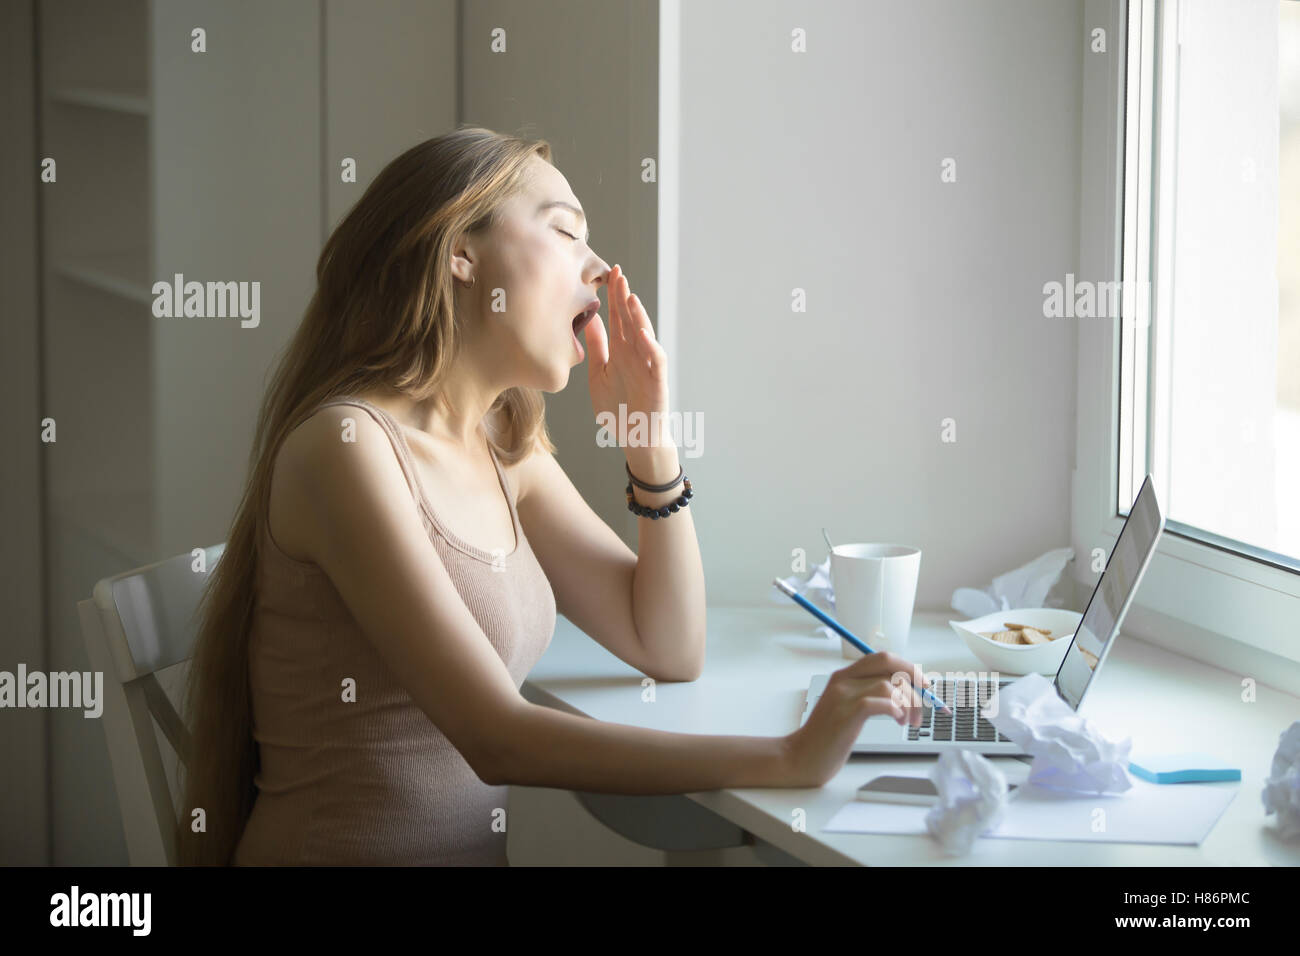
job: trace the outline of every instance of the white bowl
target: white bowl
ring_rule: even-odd
[[[950,625],[979,659],[992,670],[1011,675],[1022,675],[1033,672],[1055,677],[1082,617],[1079,612],[1053,608],[1022,609],[999,611],[968,621],[949,621]],[[978,632],[1001,632],[1007,622],[1049,629],[1052,640],[1045,644],[1027,645],[1007,645],[996,642]]]

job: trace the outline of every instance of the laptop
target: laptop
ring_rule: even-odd
[[[1155,550],[1166,520],[1157,501],[1151,474],[1147,474],[1109,557],[1052,685],[1065,704],[1077,711],[1101,669]],[[1018,678],[987,678],[980,680],[959,677],[932,680],[932,690],[955,711],[950,715],[938,712],[924,705],[920,727],[901,726],[888,714],[868,717],[851,753],[934,754],[953,749],[971,749],[985,755],[1022,755],[1026,752],[991,725],[979,712],[995,692]],[[828,682],[828,673],[812,676],[799,726],[807,720]]]

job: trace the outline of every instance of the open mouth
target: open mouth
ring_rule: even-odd
[[[581,312],[574,317],[572,321],[572,326],[575,337],[579,335],[587,323],[596,315],[600,302],[597,300],[591,303]]]

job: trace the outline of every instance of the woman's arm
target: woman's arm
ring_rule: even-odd
[[[726,786],[782,785],[783,738],[714,737],[667,733],[593,721],[530,704],[521,697],[505,665],[460,596],[426,532],[388,436],[369,415],[347,406],[331,406],[317,412],[287,437],[277,463],[290,495],[315,518],[300,544],[329,577],[356,621],[394,676],[485,782],[503,781],[599,791],[639,793],[687,792]],[[355,443],[340,440],[344,417],[355,418]]]
[[[635,556],[587,505],[549,454],[533,455],[539,461],[525,468],[520,516],[540,533],[528,532],[529,540],[545,542],[537,552],[564,614],[622,658],[644,671],[682,680],[695,680],[703,670],[706,648],[706,601],[704,572],[690,506],[659,519],[638,518],[638,548]],[[619,433],[618,423],[628,424],[628,434],[616,436],[633,476],[646,484],[663,485],[677,477],[680,463],[670,427],[666,353],[654,338],[651,321],[618,265],[608,273],[609,332],[598,314],[585,327],[589,387],[598,425]],[[665,507],[682,494],[684,483],[664,493],[651,493],[634,487],[634,500],[646,507]],[[617,494],[627,485],[622,480],[609,494]]]
[[[621,660],[656,680],[695,680],[703,668],[705,617],[703,571],[689,506],[666,519],[639,518],[639,557],[590,507],[551,453],[539,445],[520,465],[517,510],[527,538],[552,587],[558,611]],[[638,499],[648,505],[666,496],[638,492]],[[609,495],[622,497],[622,486],[608,488]],[[637,464],[629,465],[640,478]]]
[[[706,608],[705,577],[691,510],[689,505],[664,518],[638,517],[638,558],[632,586],[632,603],[637,629],[647,653],[656,659],[670,661],[695,680],[704,667],[706,644]],[[652,447],[630,447],[625,450],[628,467],[639,480],[659,486],[673,480],[680,471],[677,450],[667,435],[662,435],[663,443]],[[684,491],[683,482],[666,492],[652,493],[633,487],[634,501],[646,507],[663,507],[675,501]]]
[[[787,738],[682,734],[599,721],[523,701],[510,718],[489,782],[501,785],[539,786],[596,792],[646,795],[682,793],[737,787],[786,787],[794,785],[788,764]]]

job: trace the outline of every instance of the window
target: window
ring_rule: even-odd
[[[1300,572],[1300,3],[1295,0],[1131,2],[1127,64],[1123,262],[1124,310],[1120,346],[1118,499],[1125,514],[1147,471],[1152,472],[1173,533],[1280,568]]]
[[[1229,669],[1248,666],[1260,680],[1294,680],[1300,669],[1257,656],[1257,649],[1300,664],[1300,102],[1300,0],[1085,0],[1078,273],[1115,305],[1078,322],[1077,444],[1072,493],[1072,538],[1084,589],[1094,585],[1145,474],[1151,472],[1168,521],[1122,630]]]

